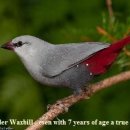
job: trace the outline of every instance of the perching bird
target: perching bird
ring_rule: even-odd
[[[21,36],[17,37],[11,41],[1,46],[3,48],[11,50],[15,52],[21,59],[23,63],[34,79],[38,81],[43,84],[62,87],[63,86],[71,88],[74,92],[74,93],[79,94],[83,89],[85,85],[89,83],[89,82],[94,76],[102,74],[106,72],[108,68],[115,60],[121,50],[124,46],[130,42],[130,36],[115,43],[110,45],[111,44],[105,44],[97,42],[76,43],[64,44],[54,45],[47,42],[38,38],[32,36],[24,35],[26,36]]]

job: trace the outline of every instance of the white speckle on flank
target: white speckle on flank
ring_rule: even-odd
[[[89,66],[89,64],[86,64],[86,66]]]
[[[92,75],[92,73],[89,74]]]
[[[79,65],[76,66],[79,67]]]

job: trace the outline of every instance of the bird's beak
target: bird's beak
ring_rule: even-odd
[[[12,42],[7,42],[7,43],[0,46],[0,48],[2,48],[10,50],[14,50],[14,44],[13,46]]]

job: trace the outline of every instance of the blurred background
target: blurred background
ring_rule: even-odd
[[[1,44],[6,42],[17,36],[27,34],[36,36],[47,41],[55,44],[75,42],[96,41],[107,42],[111,43],[128,35],[130,35],[130,4],[129,0],[113,0],[111,6],[108,4],[109,0],[89,0],[91,1],[83,0],[12,0],[0,0],[0,42]],[[20,59],[12,52],[5,50],[0,49],[0,120],[7,120],[11,118],[19,120],[26,119],[36,119],[42,115],[47,109],[47,105],[55,102],[55,101],[71,94],[71,90],[65,89],[46,87],[40,84],[33,80],[24,67],[21,63]],[[130,121],[130,81],[126,81],[104,90],[95,94],[91,99],[82,101],[76,104],[69,109],[69,112],[61,115],[57,118],[68,120],[68,119],[77,120],[87,120],[91,121],[96,119],[103,120],[107,120],[111,121],[120,120]],[[130,48],[128,45],[122,52],[119,56],[116,61],[111,68],[107,73],[101,76],[96,77],[94,82],[99,81],[107,77],[120,73],[124,71],[130,70]],[[47,126],[43,129],[48,130],[54,129],[61,130],[76,130],[101,130],[105,127],[97,126],[79,126],[75,127],[71,126]],[[122,130],[123,129],[129,130],[130,126],[107,126],[106,129]],[[26,126],[10,126],[17,130],[22,130],[26,128]]]

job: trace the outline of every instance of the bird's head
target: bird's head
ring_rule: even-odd
[[[28,55],[32,55],[33,57],[33,53],[37,52],[36,51],[38,52],[43,44],[43,41],[38,38],[34,37],[35,36],[23,35],[25,36],[20,36],[13,39],[9,42],[8,42],[0,47],[2,48],[14,51],[15,52],[21,57],[24,57]]]

